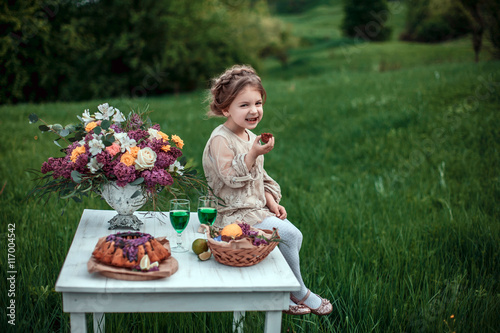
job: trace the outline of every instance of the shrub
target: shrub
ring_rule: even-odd
[[[0,14],[0,25],[7,34],[0,41],[0,61],[5,65],[0,67],[0,103],[24,101],[65,100],[78,100],[117,96],[141,97],[165,93],[192,90],[201,84],[205,84],[211,76],[236,63],[248,63],[258,68],[260,58],[264,56],[275,56],[285,63],[287,59],[286,54],[293,41],[288,28],[270,15],[265,1],[246,1],[230,2],[198,0],[186,1],[154,0],[130,0],[74,1],[56,2],[49,8],[41,2],[33,0],[6,4],[7,11]],[[33,29],[36,33],[28,32],[27,27]],[[16,39],[8,36],[21,36]]]
[[[380,41],[390,39],[391,29],[385,25],[389,15],[387,3],[385,0],[344,0],[344,17],[341,26],[341,28],[344,34],[349,37],[360,38],[365,40]]]
[[[406,29],[399,38],[403,40],[423,42],[439,42],[462,36],[470,32],[470,25],[467,17],[456,1],[452,0],[408,0],[408,7],[406,23]]]

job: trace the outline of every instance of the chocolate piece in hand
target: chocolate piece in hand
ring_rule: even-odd
[[[273,136],[273,134],[269,133],[262,133],[261,136],[261,140],[264,144],[269,142],[269,141]]]

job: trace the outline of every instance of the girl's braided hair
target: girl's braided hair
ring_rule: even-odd
[[[231,104],[239,93],[248,86],[250,86],[258,90],[261,94],[264,104],[267,96],[260,78],[252,67],[247,65],[235,65],[227,70],[219,76],[213,79],[208,100],[210,101],[208,115],[211,116],[224,116],[222,111],[228,109]]]

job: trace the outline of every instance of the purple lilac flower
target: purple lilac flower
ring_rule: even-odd
[[[254,238],[253,239],[253,245],[256,246],[264,245],[268,245],[268,243],[265,239],[257,237],[256,237]]]
[[[138,130],[143,124],[143,122],[141,118],[138,114],[133,114],[129,119],[128,126],[130,130]]]
[[[158,151],[157,154],[156,167],[160,169],[166,169],[172,164],[175,162],[175,158],[171,155],[163,151]]]
[[[112,157],[108,152],[104,151],[96,155],[97,162],[103,164],[102,169],[107,177],[111,179],[115,178],[114,175],[114,167],[118,164],[120,160],[119,158],[113,159],[113,155]]]
[[[125,186],[129,183],[135,180],[137,177],[134,166],[126,166],[125,164],[121,163],[117,163],[113,169],[114,173],[114,174],[117,178],[117,185],[121,187]]]
[[[51,156],[48,161],[44,162],[43,163],[41,168],[41,172],[44,174],[49,173],[47,172],[53,171],[53,168],[51,164],[51,159],[53,159]]]
[[[173,179],[169,173],[162,169],[154,168],[150,171],[151,170],[146,170],[142,172],[141,176],[144,177],[144,182],[147,188],[151,189],[155,187],[157,184],[163,186],[168,186],[173,184]]]
[[[250,225],[246,224],[248,223],[242,222],[237,225],[241,228],[244,235],[248,236],[250,231]]]
[[[161,130],[161,128],[159,124],[155,124],[150,127],[152,128],[159,131]]]
[[[84,154],[79,155],[74,164],[74,169],[79,172],[81,173],[85,173],[87,169],[87,165],[89,161],[89,156],[91,155],[86,153]]]
[[[136,129],[138,130],[135,130],[128,132],[128,137],[135,140],[137,142],[138,142],[142,139],[146,139],[149,135],[150,134],[146,131],[140,129]],[[142,146],[141,148],[143,148]]]
[[[170,148],[169,153],[175,158],[173,159],[178,159],[181,155],[182,157],[182,151],[179,149],[175,147],[171,147],[171,150]]]
[[[110,130],[111,129],[116,133],[122,133],[123,131],[121,127],[117,124],[113,124],[110,126]]]
[[[54,179],[61,178],[63,178],[70,179],[71,175],[72,167],[72,163],[68,161],[63,158],[49,158],[44,168],[48,172],[53,171],[52,175]]]
[[[160,149],[165,145],[163,141],[163,140],[159,139],[161,140],[156,139],[152,138],[154,139],[149,140],[146,142],[146,146],[150,148],[157,153],[163,150]]]

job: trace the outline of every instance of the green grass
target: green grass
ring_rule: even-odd
[[[473,53],[468,38],[435,45],[410,44],[393,41],[371,44],[349,44],[334,31],[322,40],[322,28],[328,21],[314,10],[301,16],[285,17],[310,41],[298,49],[290,52],[289,66],[282,67],[272,59],[265,60],[262,73],[268,96],[264,119],[256,132],[270,131],[276,135],[276,147],[266,158],[266,171],[280,183],[289,217],[304,233],[301,261],[304,280],[312,290],[334,301],[334,312],[328,316],[283,317],[282,332],[498,332],[500,305],[500,174],[500,62],[491,60],[485,51],[479,64],[472,63]],[[221,120],[204,118],[204,91],[194,93],[136,100],[114,99],[74,103],[26,104],[0,107],[0,186],[6,185],[0,195],[2,290],[6,290],[7,223],[16,223],[17,308],[16,329],[12,330],[3,316],[0,327],[13,331],[69,332],[69,316],[62,312],[62,298],[53,289],[83,208],[106,209],[106,205],[99,199],[90,199],[81,204],[24,202],[24,198],[32,185],[27,169],[40,167],[44,160],[59,153],[57,147],[33,125],[28,125],[27,116],[33,112],[50,122],[70,122],[85,109],[106,101],[124,111],[148,103],[154,111],[152,117],[166,132],[179,134],[186,143],[184,153],[201,171],[201,153],[211,131]],[[106,316],[106,325],[109,332],[229,332],[231,327],[231,313],[194,313],[190,314],[114,314]],[[247,313],[244,332],[262,331],[264,319],[263,313]],[[5,291],[0,297],[3,310],[8,299]],[[338,7],[330,9],[339,18]],[[309,31],[299,29],[309,24]]]

